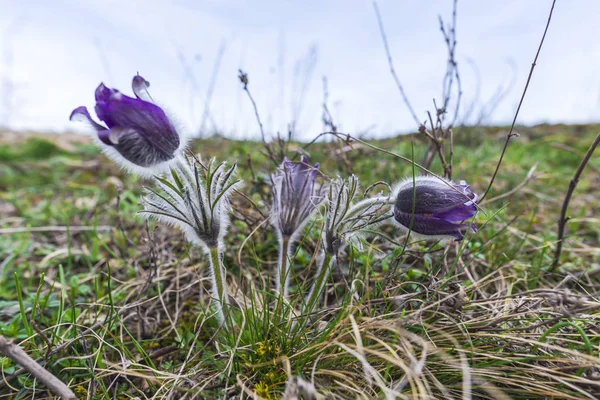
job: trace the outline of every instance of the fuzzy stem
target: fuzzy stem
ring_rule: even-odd
[[[304,305],[303,314],[311,314],[322,295],[334,263],[336,259],[335,255],[325,252],[323,260],[318,269],[315,281],[314,281],[306,301]]]
[[[212,290],[212,296],[217,306],[217,317],[220,324],[223,324],[225,320],[224,308],[226,312],[230,301],[229,300],[225,276],[226,272],[222,262],[222,254],[218,247],[210,247],[207,252],[209,257],[211,270]]]
[[[276,289],[280,296],[287,299],[289,292],[290,268],[290,256],[293,252],[294,243],[290,238],[281,236],[279,242],[279,255],[277,273]]]

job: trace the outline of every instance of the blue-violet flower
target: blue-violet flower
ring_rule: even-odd
[[[421,176],[414,178],[414,185],[412,177],[400,182],[395,189],[395,201],[393,209],[394,219],[402,229],[411,231],[422,237],[429,238],[453,238],[459,241],[463,239],[465,234],[469,229],[476,231],[475,224],[457,223],[473,217],[476,213],[478,196],[470,190],[470,186],[463,181],[458,184],[435,177]]]
[[[183,146],[183,141],[172,123],[163,110],[153,102],[148,92],[149,82],[137,74],[133,79],[132,86],[135,98],[124,95],[119,90],[107,88],[102,82],[95,91],[95,110],[99,119],[105,123],[106,127],[94,121],[85,106],[81,106],[73,110],[70,119],[74,121],[84,121],[91,125],[97,133],[99,141],[104,152],[115,162],[125,168],[144,176],[150,176],[157,172],[165,171],[170,161],[174,159]]]

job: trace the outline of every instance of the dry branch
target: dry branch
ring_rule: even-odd
[[[20,365],[32,375],[46,386],[54,393],[64,399],[69,400],[76,400],[77,398],[73,392],[61,381],[52,374],[46,370],[27,354],[21,348],[2,336],[0,336],[0,353],[14,361],[16,363]]]
[[[571,180],[562,206],[561,213],[558,223],[558,228],[557,243],[552,268],[555,268],[558,264],[562,249],[565,226],[568,219],[566,215],[571,197],[577,185],[581,175],[596,148],[600,143],[600,132],[591,145],[578,167],[572,180]]]
[[[556,0],[553,0],[544,31],[535,56],[523,91],[508,134],[499,159],[494,172],[486,190],[482,196],[480,202],[487,196],[494,182],[511,138],[519,135],[517,134],[519,133],[513,132],[519,112],[523,103],[530,82],[540,53],[550,24]]]

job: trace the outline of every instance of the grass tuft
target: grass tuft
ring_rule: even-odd
[[[249,197],[233,194],[232,221],[224,252],[234,329],[224,329],[214,317],[216,310],[211,304],[208,260],[200,249],[190,247],[181,232],[148,222],[137,214],[143,183],[126,175],[86,146],[60,151],[51,142],[2,146],[0,161],[0,334],[9,337],[83,399],[179,399],[232,397],[274,399],[298,396],[334,399],[426,398],[529,399],[538,398],[593,399],[600,390],[600,221],[596,216],[600,159],[592,158],[571,201],[560,264],[552,268],[557,219],[568,183],[599,126],[543,126],[519,128],[518,144],[508,151],[497,179],[475,220],[480,230],[461,243],[409,240],[389,225],[340,256],[326,284],[324,306],[305,316],[297,313],[314,278],[319,247],[320,221],[307,226],[291,260],[290,302],[278,302],[274,289],[278,239],[263,218],[268,214],[268,171],[249,170],[240,163],[239,170]],[[349,164],[364,188],[377,181],[395,182],[413,174],[413,166],[358,142],[342,153],[338,142],[318,142],[306,150],[329,176],[347,176]],[[455,132],[454,178],[468,180],[474,192],[485,191],[507,132],[501,128],[463,128]],[[6,398],[53,398],[47,389],[7,358],[1,358],[0,395]],[[253,166],[268,165],[260,143],[214,139],[191,143],[206,157],[246,160],[251,153]],[[374,142],[378,148],[419,160],[426,154],[419,137],[399,137]],[[290,157],[303,144],[289,143]],[[437,160],[433,162],[432,171],[444,170]]]

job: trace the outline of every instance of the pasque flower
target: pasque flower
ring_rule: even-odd
[[[358,193],[359,185],[358,178],[353,175],[344,180],[339,178],[331,182],[326,199],[326,209],[322,239],[324,254],[318,262],[318,268],[311,288],[304,305],[303,312],[308,313],[313,311],[321,297],[338,255],[347,245],[351,244],[359,247],[367,229],[389,219],[389,196],[379,196],[365,199],[355,202]]]
[[[142,200],[145,209],[140,212],[148,214],[165,224],[179,227],[185,234],[188,241],[202,248],[209,259],[211,268],[212,294],[217,307],[217,314],[221,323],[225,320],[224,310],[229,303],[228,293],[225,278],[226,272],[223,262],[224,237],[229,226],[230,196],[239,182],[235,177],[236,164],[228,169],[224,163],[218,164],[212,160],[205,166],[193,157],[179,159],[172,166],[171,173],[162,178],[158,176],[153,179],[160,190],[146,188],[146,195]]]
[[[73,110],[70,119],[87,122],[95,129],[104,152],[114,161],[118,164],[141,175],[150,176],[156,172],[164,171],[169,162],[174,159],[182,146],[182,140],[176,129],[163,110],[153,102],[148,92],[149,82],[137,74],[133,79],[132,86],[135,98],[127,96],[115,89],[110,89],[102,83],[98,86],[95,92],[95,110],[98,117],[106,126],[100,124],[94,121],[85,106],[81,106]]]
[[[310,165],[307,158],[302,156],[299,163],[292,162],[286,158],[281,165],[277,174],[273,177],[272,200],[272,206],[270,216],[271,223],[274,227],[278,236],[280,249],[277,276],[277,291],[286,298],[288,294],[289,274],[289,257],[292,253],[298,236],[302,229],[325,196],[321,186],[317,184],[316,180],[319,164]]]
[[[478,196],[470,190],[470,186],[463,181],[458,184],[435,177],[422,176],[406,179],[397,185],[395,191],[395,200],[393,210],[394,219],[402,229],[411,231],[423,237],[436,238],[454,238],[458,241],[462,240],[469,229],[476,231],[474,224],[458,223],[473,217],[478,209],[476,205]]]
[[[323,199],[323,190],[316,182],[319,164],[309,165],[306,157],[302,156],[299,163],[295,163],[285,158],[277,174],[273,178],[273,199],[270,217],[273,225],[282,236],[290,238],[299,232],[319,204]]]

